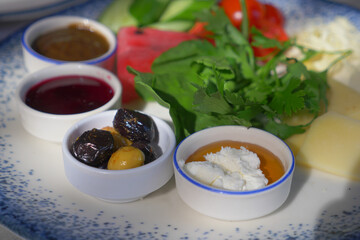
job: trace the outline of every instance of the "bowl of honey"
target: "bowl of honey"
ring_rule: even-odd
[[[35,136],[45,140],[60,143],[67,130],[76,122],[86,117],[111,109],[117,109],[121,104],[120,95],[121,97],[122,88],[118,79],[113,73],[103,68],[91,65],[75,63],[64,64],[51,66],[26,75],[24,79],[18,84],[16,91],[16,101],[22,124],[26,131]]]
[[[111,71],[113,70],[115,61],[116,43],[116,38],[112,31],[104,25],[94,20],[82,17],[74,16],[53,16],[38,20],[28,26],[25,30],[22,37],[22,47],[25,66],[29,72],[34,72],[48,66],[65,63],[82,63],[99,66]]]
[[[280,208],[289,195],[295,164],[295,160],[292,152],[285,142],[276,136],[266,131],[260,129],[241,126],[218,126],[199,131],[185,138],[176,148],[173,161],[176,189],[181,199],[190,207],[200,213],[220,220],[237,221],[258,218],[269,214]]]

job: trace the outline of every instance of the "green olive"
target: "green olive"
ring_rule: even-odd
[[[139,149],[135,147],[131,146],[123,146],[125,147],[121,147],[116,151],[112,154],[108,162],[107,168],[110,170],[121,170],[135,168],[144,165],[145,157],[144,153]]]
[[[104,130],[108,131],[112,134],[114,141],[115,149],[118,149],[123,146],[127,146],[132,144],[132,142],[130,140],[123,136],[112,127],[108,126],[107,127],[103,127],[102,130]]]

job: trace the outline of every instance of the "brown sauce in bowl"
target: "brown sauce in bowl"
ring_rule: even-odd
[[[250,143],[227,140],[223,140],[225,141],[220,141],[209,144],[202,147],[197,150],[191,155],[189,157],[186,161],[186,163],[193,161],[204,161],[206,160],[204,156],[209,153],[215,153],[220,151],[222,147],[230,147],[239,149],[242,146],[251,151],[257,154],[260,160],[260,168],[265,176],[269,180],[268,185],[278,180],[284,175],[285,171],[280,159],[270,151],[258,145]]]
[[[75,23],[70,25],[67,27],[48,32],[36,38],[31,47],[38,53],[49,58],[65,61],[83,61],[96,58],[106,53],[110,47],[108,42],[105,37],[85,25]]]

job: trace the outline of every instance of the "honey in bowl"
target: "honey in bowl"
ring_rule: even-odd
[[[215,153],[220,151],[222,147],[229,147],[238,149],[242,146],[252,152],[256,153],[260,160],[260,168],[263,173],[268,180],[268,185],[275,182],[283,176],[285,172],[284,168],[279,158],[270,151],[258,145],[244,142],[233,141],[229,140],[220,141],[209,144],[200,148],[191,155],[189,157],[185,162],[186,163],[194,161],[205,161],[205,155],[209,153]]]
[[[42,112],[54,114],[75,114],[93,110],[107,103],[114,95],[114,91],[110,85],[99,79],[88,76],[74,76],[70,75],[66,76],[56,77],[42,81],[36,84],[29,89],[25,96],[25,103],[32,108]]]
[[[110,46],[105,37],[90,28],[89,26],[81,24],[71,24],[67,27],[51,31],[37,37],[31,45],[32,48],[38,53],[49,58],[64,61],[85,61],[99,57],[104,54],[109,50]]]

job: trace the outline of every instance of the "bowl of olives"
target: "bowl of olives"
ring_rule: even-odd
[[[85,194],[110,202],[131,202],[142,198],[155,191],[167,183],[173,175],[172,158],[176,144],[175,136],[171,127],[163,120],[154,116],[138,111],[121,108],[117,110],[109,110],[86,118],[73,125],[66,133],[62,144],[63,160],[66,177],[73,186]]]

